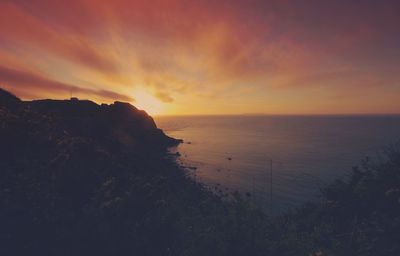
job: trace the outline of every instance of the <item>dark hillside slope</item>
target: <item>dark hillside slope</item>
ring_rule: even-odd
[[[250,237],[253,232],[264,232],[264,228],[253,229],[253,225],[245,215],[253,213],[238,205],[238,212],[186,177],[184,172],[172,161],[166,150],[167,146],[175,145],[181,141],[166,136],[155,124],[152,118],[128,104],[119,102],[109,105],[98,105],[90,101],[68,100],[63,101],[47,100],[24,102],[8,93],[0,91],[0,255],[211,255],[239,255],[256,250]],[[242,244],[236,243],[243,238]]]
[[[157,128],[153,119],[145,112],[136,108],[128,103],[116,102],[110,105],[103,104],[99,106],[92,101],[73,99],[69,100],[38,100],[24,103],[31,109],[35,111],[48,114],[56,118],[57,122],[65,128],[72,136],[85,136],[97,139],[117,139],[122,143],[131,146],[139,147],[143,149],[147,149],[151,147],[157,147],[161,149],[170,146],[177,145],[180,141],[166,136],[161,130]]]
[[[116,243],[121,243],[119,235],[124,235],[129,240],[144,241],[146,234],[156,241],[158,233],[154,233],[146,225],[162,226],[157,211],[158,200],[168,200],[164,196],[177,203],[183,199],[173,196],[176,183],[187,184],[180,170],[164,159],[166,147],[176,145],[180,141],[169,137],[157,128],[152,118],[128,104],[120,103],[100,106],[92,102],[75,100],[57,101],[50,100],[23,102],[11,94],[1,90],[0,95],[0,218],[1,224],[0,243],[0,255],[95,255],[95,253],[118,254]],[[164,182],[167,177],[177,177],[168,183]],[[153,222],[146,224],[147,218]],[[166,250],[161,245],[159,250]],[[130,247],[136,249],[137,244]],[[130,252],[126,247],[123,251]]]

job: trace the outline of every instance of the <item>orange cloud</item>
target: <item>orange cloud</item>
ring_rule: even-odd
[[[84,95],[89,98],[94,96],[109,100],[120,100],[124,101],[133,102],[134,99],[124,95],[114,92],[106,90],[97,90],[79,87],[61,82],[53,80],[48,79],[39,75],[20,70],[15,70],[0,66],[0,82],[4,83],[6,87],[12,91],[17,91],[19,96],[23,97],[25,96],[24,91],[28,91],[28,97],[32,95],[32,90],[34,90],[37,97],[40,97],[40,93],[43,93],[43,91],[50,91],[57,94],[62,95],[68,95],[71,93],[77,94]]]
[[[162,92],[158,92],[154,95],[163,102],[168,103],[170,103],[174,101],[174,100],[171,96],[166,93]]]
[[[35,47],[42,51],[48,51],[54,54],[83,66],[94,69],[100,72],[111,74],[119,73],[118,62],[115,57],[106,50],[102,52],[101,44],[88,38],[75,33],[69,33],[60,29],[56,29],[38,18],[29,14],[22,8],[12,2],[4,2],[0,4],[1,9],[0,22],[0,29],[2,32],[0,35],[0,40],[14,47]]]

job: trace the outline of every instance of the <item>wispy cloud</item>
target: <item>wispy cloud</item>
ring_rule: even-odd
[[[162,92],[157,92],[155,95],[158,99],[162,101],[162,102],[169,103],[173,102],[174,100],[169,94]]]
[[[38,93],[41,91],[50,91],[58,93],[62,95],[68,95],[72,92],[75,94],[79,93],[79,94],[90,98],[94,96],[109,100],[119,100],[131,102],[135,100],[132,98],[112,91],[106,90],[98,90],[80,87],[49,79],[38,74],[34,74],[26,71],[12,69],[5,67],[0,66],[0,82],[3,83],[12,90],[14,88],[20,91],[24,89],[29,92],[33,90],[37,91]]]

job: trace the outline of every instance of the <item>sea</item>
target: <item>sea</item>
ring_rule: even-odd
[[[185,140],[178,147],[170,149],[172,153],[179,152],[178,162],[186,168],[189,176],[215,192],[228,197],[238,191],[244,199],[273,215],[280,214],[293,210],[305,203],[321,200],[321,189],[337,179],[347,179],[355,166],[359,166],[367,157],[374,161],[384,161],[384,151],[400,142],[400,115],[324,116],[261,116],[244,115],[240,116],[159,116],[155,118],[158,127],[164,130],[168,136]]]

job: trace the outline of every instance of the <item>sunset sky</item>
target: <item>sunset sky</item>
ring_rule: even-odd
[[[182,115],[187,114],[340,114],[363,113],[400,113],[400,1],[394,0],[359,1],[317,0],[262,0],[258,1],[246,0],[205,0],[191,1],[161,0],[157,1],[145,0],[0,0],[0,86],[11,91],[23,99],[51,98],[64,99],[73,96],[98,102],[127,101],[152,114]]]

